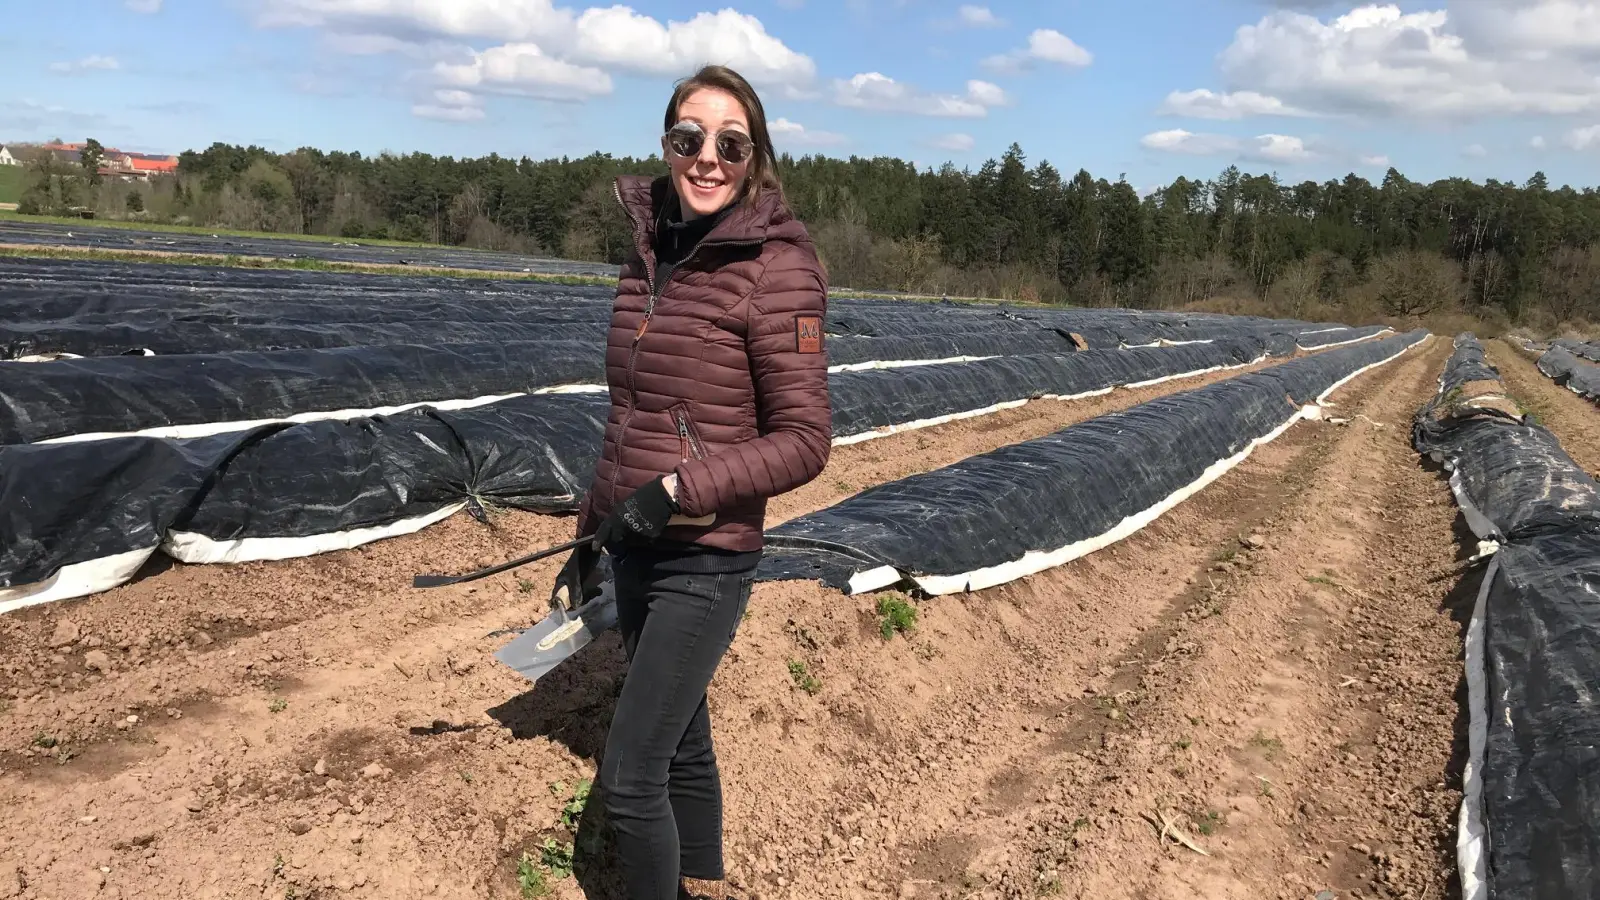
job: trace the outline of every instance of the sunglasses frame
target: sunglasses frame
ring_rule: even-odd
[[[672,126],[663,136],[664,143],[669,152],[681,158],[690,159],[698,157],[707,139],[712,139],[719,159],[730,165],[737,165],[749,162],[755,152],[754,139],[745,132],[727,128],[711,136],[698,122],[682,121]],[[691,153],[682,153],[674,144],[675,133],[696,141]],[[743,148],[739,159],[731,159],[724,143],[724,137],[730,138],[730,143]]]

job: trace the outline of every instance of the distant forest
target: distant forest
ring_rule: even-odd
[[[809,226],[836,285],[1079,304],[1256,312],[1305,318],[1404,319],[1457,311],[1485,322],[1543,327],[1600,321],[1600,192],[1551,187],[1541,172],[1521,184],[1452,178],[1423,185],[1391,168],[1379,185],[1360,177],[1292,184],[1230,167],[1209,181],[1181,178],[1141,198],[1132,185],[1079,172],[1070,176],[1015,146],[972,172],[949,165],[921,170],[897,158],[782,157],[779,168],[791,206]],[[304,148],[288,154],[219,144],[180,156],[179,175],[141,184],[86,184],[82,173],[59,161],[34,161],[23,210],[55,213],[73,205],[95,207],[101,216],[271,231],[431,242],[620,262],[632,238],[610,187],[614,175],[662,173],[663,160],[597,154],[579,159],[449,158],[422,154],[369,156]]]

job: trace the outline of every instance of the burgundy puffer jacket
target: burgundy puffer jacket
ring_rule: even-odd
[[[591,535],[615,506],[653,478],[676,472],[681,513],[690,519],[716,515],[710,525],[672,525],[662,539],[735,551],[761,549],[766,500],[817,478],[828,459],[832,437],[827,365],[822,339],[828,281],[806,230],[774,191],[733,209],[682,262],[657,281],[654,237],[669,195],[667,179],[618,178],[616,195],[633,222],[635,251],[622,268],[609,334],[606,361],[611,408],[595,477],[580,512],[579,535]]]

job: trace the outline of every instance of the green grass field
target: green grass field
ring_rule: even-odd
[[[0,220],[42,224],[55,224],[102,227],[165,233],[269,239],[285,239],[327,243],[350,242],[371,246],[415,247],[441,249],[457,249],[435,244],[388,240],[354,239],[328,235],[271,233],[198,226],[189,226],[101,219],[87,220],[77,218],[23,215],[12,211],[0,211]],[[7,197],[5,180],[8,173],[14,171],[18,180],[16,192],[20,197],[22,167],[0,167],[0,202],[17,202],[17,197]]]
[[[0,203],[18,203],[22,194],[25,168],[21,166],[0,166]]]

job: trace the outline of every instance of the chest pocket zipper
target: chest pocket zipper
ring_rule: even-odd
[[[680,440],[681,456],[683,460],[693,459],[698,460],[704,459],[704,452],[702,444],[691,426],[686,408],[679,407],[674,410],[674,414],[676,426]]]

